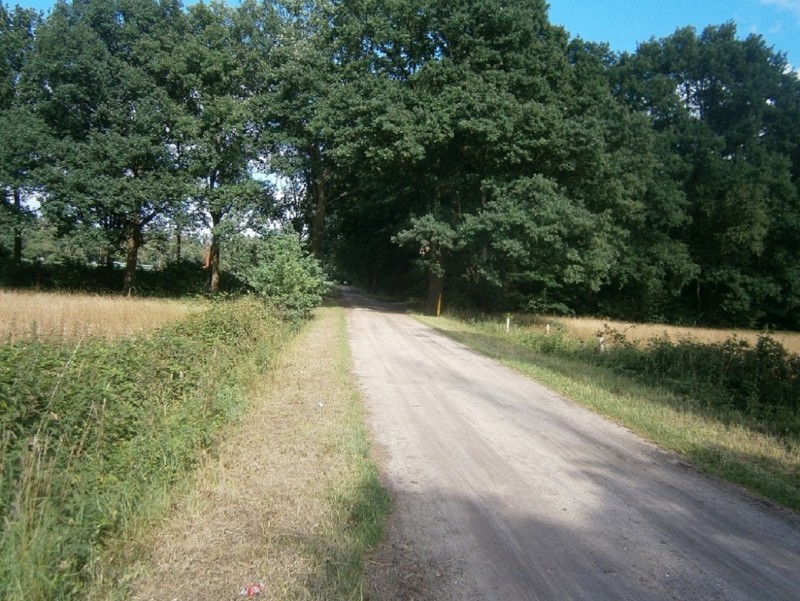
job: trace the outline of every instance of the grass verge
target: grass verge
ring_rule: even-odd
[[[228,430],[217,453],[199,470],[193,487],[177,504],[168,521],[145,543],[148,551],[132,589],[137,600],[178,599],[207,600],[234,599],[243,586],[259,581],[266,587],[260,598],[287,600],[362,599],[362,558],[366,550],[378,542],[389,503],[388,493],[379,484],[377,467],[372,460],[360,394],[353,382],[344,311],[340,308],[323,308],[276,361],[275,366],[251,392],[252,406],[239,425]]]
[[[193,471],[200,457],[213,445],[219,429],[239,416],[245,403],[244,386],[263,371],[294,330],[261,303],[246,300],[210,303],[204,310],[147,335],[130,338],[81,337],[77,341],[19,340],[0,346],[0,520],[4,523],[0,540],[0,598],[9,600],[92,599],[94,589],[114,590],[118,572],[120,549],[145,517],[157,515],[169,500],[169,493]]]
[[[795,436],[778,436],[765,433],[755,424],[735,412],[727,412],[721,408],[704,406],[687,394],[678,394],[664,387],[647,385],[602,366],[582,361],[579,356],[571,357],[537,351],[528,347],[519,339],[505,333],[501,327],[446,318],[433,318],[418,316],[420,320],[437,330],[488,356],[498,360],[544,384],[563,395],[610,418],[664,448],[684,455],[699,469],[745,487],[795,511],[800,511],[800,443]]]

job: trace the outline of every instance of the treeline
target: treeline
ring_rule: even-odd
[[[235,8],[220,3],[183,5],[171,0],[79,0],[57,3],[46,18],[22,9],[2,9],[0,112],[0,182],[4,186],[5,262],[22,261],[26,231],[44,220],[61,235],[126,263],[125,289],[132,287],[139,250],[160,231],[174,239],[199,227],[210,230],[210,288],[218,287],[221,248],[247,229],[257,232],[282,224],[295,230],[333,273],[377,291],[420,294],[487,309],[598,313],[625,318],[711,324],[800,327],[800,81],[783,56],[754,34],[742,40],[731,23],[696,31],[690,27],[641,45],[635,54],[615,54],[605,45],[576,39],[550,23],[544,0],[287,0],[245,1]],[[26,198],[42,204],[35,219],[26,213]]]

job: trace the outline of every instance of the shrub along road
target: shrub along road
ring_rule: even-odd
[[[370,560],[369,599],[652,599],[800,599],[800,580],[795,576],[800,549],[800,520],[794,513],[779,509],[732,486],[703,475],[670,454],[498,364],[433,331],[388,306],[374,303],[348,290],[350,339],[357,373],[365,390],[373,434],[385,452],[384,475],[396,502],[387,540]]]

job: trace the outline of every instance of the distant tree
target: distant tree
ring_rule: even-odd
[[[182,115],[152,69],[172,53],[173,28],[181,26],[182,14],[180,3],[171,0],[136,2],[120,0],[90,0],[68,4],[59,1],[38,31],[35,50],[26,75],[34,86],[38,112],[50,128],[54,141],[49,151],[54,162],[45,181],[46,197],[42,208],[68,232],[78,227],[101,230],[106,238],[108,263],[118,250],[125,252],[124,293],[133,292],[138,253],[148,228],[186,199],[187,183],[178,163]]]
[[[21,75],[32,51],[35,31],[40,21],[39,15],[32,10],[15,7],[12,11],[0,3],[0,187],[3,193],[0,209],[0,220],[5,230],[12,233],[12,260],[19,265],[22,258],[23,234],[31,219],[23,204],[23,197],[32,194],[35,188],[33,172],[40,160],[40,156],[46,135],[43,124],[36,116],[22,89]]]
[[[697,271],[683,289],[686,305],[697,320],[756,325],[767,319],[798,323],[798,281],[792,265],[797,265],[798,246],[787,241],[797,236],[798,212],[796,146],[797,126],[792,124],[797,114],[796,77],[788,73],[785,58],[766,47],[759,35],[737,40],[734,24],[706,28],[699,36],[693,28],[683,28],[667,38],[642,44],[634,55],[624,55],[612,71],[619,99],[648,115],[659,137],[662,160],[685,200],[683,224],[672,232],[686,246]]]
[[[420,255],[419,263],[429,282],[426,304],[426,311],[431,314],[435,314],[443,293],[446,261],[448,253],[456,247],[458,232],[447,222],[429,213],[419,217],[415,217],[410,220],[410,226],[395,235],[392,240],[397,244],[410,247]]]

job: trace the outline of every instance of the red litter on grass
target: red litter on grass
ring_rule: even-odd
[[[249,598],[254,597],[261,594],[265,590],[264,583],[258,582],[249,585],[243,588],[240,592],[241,596]]]

